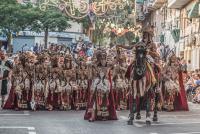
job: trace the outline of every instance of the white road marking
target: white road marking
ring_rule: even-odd
[[[28,127],[27,129],[30,131],[34,131],[36,129],[33,127]]]
[[[173,134],[200,134],[200,132],[188,132],[186,133],[170,133]]]
[[[18,126],[0,126],[0,129],[24,129],[31,130],[35,130],[35,128],[34,127],[30,127]]]
[[[28,132],[28,134],[36,134],[36,132]]]
[[[194,124],[200,124],[200,122],[186,122],[184,123],[166,123],[156,124],[152,124],[152,126],[157,126],[170,125],[181,125]]]
[[[31,127],[17,126],[0,126],[0,129],[27,129],[28,130],[28,134],[35,134],[37,133],[33,131],[35,131],[35,127]]]

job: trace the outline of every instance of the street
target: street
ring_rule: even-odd
[[[190,104],[191,111],[187,112],[159,112],[159,122],[155,123],[148,127],[145,125],[145,121],[144,117],[141,121],[135,121],[133,126],[128,126],[127,123],[128,111],[123,111],[117,112],[119,120],[115,121],[98,121],[91,123],[83,119],[84,111],[38,111],[34,112],[30,111],[17,111],[1,110],[0,115],[0,123],[1,121],[0,130],[0,134],[123,134],[182,134],[200,134],[200,106],[197,104]],[[144,112],[141,113],[144,115]]]

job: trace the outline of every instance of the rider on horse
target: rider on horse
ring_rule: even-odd
[[[134,91],[133,92],[133,99],[130,117],[130,119],[128,123],[131,124],[134,119],[134,114],[137,108],[137,114],[136,118],[139,119],[141,118],[140,113],[141,102],[143,101],[143,97],[145,96],[147,103],[146,111],[147,113],[146,117],[147,117],[146,123],[150,125],[150,116],[149,112],[150,110],[151,94],[152,93],[148,91],[152,91],[156,94],[157,91],[155,89],[159,86],[157,86],[158,81],[155,79],[158,79],[159,75],[157,74],[159,74],[161,70],[158,64],[159,64],[159,54],[157,53],[157,49],[155,44],[152,40],[153,36],[153,26],[143,28],[143,40],[131,46],[124,46],[120,45],[116,46],[119,47],[127,49],[131,49],[134,51],[135,55],[135,59],[128,69],[127,71],[127,75],[130,81],[133,81],[133,85],[132,87]],[[154,113],[154,121],[157,121],[157,103],[158,99],[157,98],[155,102]],[[140,102],[139,103],[138,101],[136,105],[136,98],[140,98]],[[149,90],[152,89],[154,90]]]

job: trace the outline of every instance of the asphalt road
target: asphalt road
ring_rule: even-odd
[[[115,121],[98,121],[91,123],[83,119],[84,111],[38,111],[34,112],[30,111],[16,111],[0,110],[0,134],[200,134],[200,105],[190,104],[190,112],[159,112],[159,122],[154,123],[150,126],[145,126],[145,117],[140,121],[135,121],[133,126],[127,125],[128,111],[124,111],[118,112],[118,116],[119,120]]]

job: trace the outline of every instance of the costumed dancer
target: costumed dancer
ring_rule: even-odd
[[[62,77],[60,81],[61,94],[61,98],[62,108],[64,110],[70,110],[72,109],[73,97],[73,89],[71,80],[75,77],[76,74],[71,71],[72,67],[72,61],[71,63],[72,58],[70,54],[66,54],[64,60],[63,74],[61,75]]]
[[[13,66],[12,65],[7,59],[7,57],[5,53],[6,52],[1,51],[0,54],[0,59],[1,57],[0,62],[0,82],[1,92],[2,102],[1,107],[3,108],[7,98],[6,98],[9,92],[11,87],[10,80],[11,75]]]
[[[15,57],[13,69],[11,79],[12,86],[11,89],[9,96],[4,106],[4,109],[12,109],[19,110],[20,106],[20,103],[22,95],[23,82],[21,81],[23,81],[22,77],[23,67],[20,62],[19,59],[19,57]]]
[[[112,76],[111,78],[112,71],[111,73],[112,62],[109,62],[108,58],[107,60],[107,55],[106,51],[102,50],[98,50],[97,54],[96,52],[96,57],[97,61],[93,63],[93,72],[97,72],[93,74],[92,85],[90,88],[90,92],[88,98],[89,96],[88,102],[88,106],[86,110],[85,117],[85,119],[90,121],[101,120],[116,120],[117,118],[115,107],[113,92],[112,87]]]
[[[87,100],[88,84],[88,76],[89,72],[88,71],[88,67],[86,63],[86,58],[82,57],[81,58],[80,56],[78,65],[77,70],[77,77],[78,75],[77,79],[78,89],[76,90],[75,97],[75,104],[76,110],[82,109],[82,110],[86,108],[87,104]]]
[[[47,105],[47,109],[50,111],[52,111],[56,106],[57,108],[57,101],[58,103],[56,91],[58,87],[59,83],[58,74],[59,71],[58,66],[58,60],[56,55],[55,55],[51,57],[51,66],[49,72],[50,74],[47,87],[48,89]]]
[[[47,76],[45,75],[46,70],[43,65],[43,61],[45,60],[41,59],[38,63],[38,65],[36,67],[35,73],[34,88],[34,99],[36,103],[36,109],[45,109],[46,98],[45,96]]]
[[[180,110],[188,110],[188,106],[185,92],[183,84],[183,81],[181,81],[182,77],[180,74],[181,72],[180,67],[178,61],[174,53],[169,59],[169,63],[168,64],[164,66],[163,72],[164,88],[164,104],[163,108],[167,110],[167,111]],[[183,89],[184,91],[184,92],[182,91]]]
[[[129,90],[128,85],[128,81],[125,76],[127,69],[126,58],[124,53],[119,50],[116,51],[118,51],[117,53],[116,62],[117,62],[115,66],[114,65],[113,74],[113,79],[114,83],[113,87],[115,90],[115,99],[116,109],[119,110],[127,110],[128,108],[128,95],[129,91],[127,90]]]

